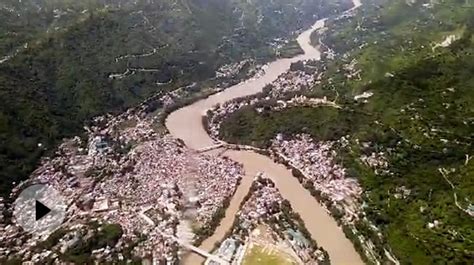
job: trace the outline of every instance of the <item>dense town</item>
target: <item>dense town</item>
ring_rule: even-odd
[[[248,195],[242,205],[238,214],[238,218],[234,226],[230,235],[223,240],[214,253],[228,260],[233,264],[252,264],[257,261],[254,256],[263,255],[267,255],[285,264],[326,264],[329,262],[327,253],[313,242],[304,231],[304,226],[292,210],[290,204],[282,197],[272,181],[260,173],[255,177]],[[208,260],[205,264],[216,264],[212,261]]]
[[[66,231],[49,252],[35,252],[36,238],[21,237],[22,232],[16,224],[1,228],[5,247],[0,248],[0,256],[15,253],[21,258],[40,262],[56,259],[78,245],[82,234],[90,234],[90,222],[119,225],[124,234],[112,245],[92,250],[93,259],[106,261],[129,259],[121,253],[131,247],[131,256],[156,261],[174,262],[180,258],[179,244],[173,237],[180,234],[179,227],[186,226],[192,233],[181,240],[192,242],[202,239],[210,234],[201,234],[203,229],[208,230],[220,217],[217,213],[226,207],[226,201],[231,198],[244,174],[242,166],[226,158],[200,154],[186,148],[181,141],[174,139],[169,135],[157,133],[155,129],[156,118],[146,117],[147,102],[118,116],[105,115],[94,119],[94,126],[86,127],[87,137],[66,140],[59,148],[54,157],[45,159],[27,182],[18,184],[12,195],[30,183],[47,183],[62,193],[69,207],[67,211],[68,221],[62,229]],[[281,220],[283,199],[268,179],[258,177],[254,184],[256,189],[243,206],[239,215],[239,232],[224,240],[216,254],[240,265],[247,250],[251,252],[254,245],[273,246],[276,250],[285,252],[297,263],[314,264],[327,262],[327,254],[315,245],[286,219]],[[358,201],[361,190],[356,180],[347,177],[343,168],[334,162],[333,143],[315,143],[305,134],[287,141],[279,135],[269,150],[302,172],[321,193],[342,207],[345,221],[357,218]],[[270,110],[277,111],[290,107],[322,105],[339,108],[337,104],[324,98],[311,98],[293,93],[308,89],[319,82],[321,75],[315,72],[321,66],[312,61],[303,61],[293,65],[291,70],[281,75],[272,83],[264,88],[263,95],[234,100],[217,106],[208,112],[208,127],[211,137],[219,141],[219,124],[227,116],[245,106],[256,106],[256,111],[262,111],[258,104],[263,101],[276,100]],[[197,84],[193,83],[158,97],[164,108],[172,106],[179,100],[190,95]],[[245,61],[222,67],[215,76],[234,76],[252,61]],[[275,219],[279,220],[275,227],[260,225]],[[258,71],[252,74],[261,75]],[[208,260],[210,264],[216,261]]]
[[[220,217],[217,213],[226,207],[226,201],[231,198],[244,174],[242,166],[226,158],[200,154],[186,148],[182,142],[155,130],[157,119],[146,116],[150,102],[146,102],[117,116],[108,115],[95,118],[91,127],[85,127],[88,136],[68,139],[61,144],[53,157],[44,159],[28,180],[18,185],[12,192],[12,198],[24,187],[34,183],[46,183],[60,192],[68,205],[67,222],[61,229],[61,236],[49,252],[38,252],[36,248],[38,238],[28,236],[15,224],[1,227],[3,244],[0,249],[0,258],[14,253],[19,258],[40,262],[56,259],[81,243],[79,235],[91,233],[91,221],[101,224],[118,224],[124,235],[112,245],[93,250],[92,257],[97,260],[126,259],[121,252],[131,247],[131,257],[145,258],[156,261],[172,261],[178,259],[178,244],[170,236],[180,235],[179,228],[186,224],[185,230],[193,231],[182,240],[193,242],[207,236],[210,228]],[[264,90],[270,98],[277,98],[285,94],[311,87],[316,81],[314,61],[306,61],[298,64],[302,69],[289,71],[283,74]],[[338,107],[332,102],[322,99],[294,96],[284,101],[279,100],[274,110],[295,106],[325,104]],[[156,97],[165,109],[176,104],[176,100],[189,96],[196,83]],[[234,76],[253,61],[246,61],[222,67],[215,76]],[[222,118],[249,103],[232,101],[215,109],[216,116]],[[247,205],[241,210],[254,219],[250,224],[261,219],[256,213],[265,214],[265,206],[255,202],[254,209]],[[262,190],[263,199],[281,200],[276,190],[266,193]],[[295,249],[305,260],[310,260],[314,253]],[[261,69],[258,67],[247,75],[259,77]],[[151,227],[147,219],[141,218],[144,213],[151,217],[155,226]],[[218,125],[210,128],[217,140]],[[259,99],[251,99],[250,105],[257,103]]]
[[[175,235],[178,223],[184,218],[193,220],[192,229],[196,230],[209,226],[218,211],[224,207],[224,201],[232,196],[244,172],[240,165],[226,158],[198,154],[186,148],[177,140],[167,135],[158,135],[153,128],[153,119],[144,117],[143,113],[131,110],[117,117],[100,117],[95,119],[95,123],[99,125],[86,128],[89,133],[86,141],[78,137],[65,141],[59,148],[55,157],[45,159],[29,180],[17,186],[12,195],[28,184],[35,183],[45,183],[60,191],[69,207],[67,211],[68,220],[62,230],[76,230],[80,227],[84,227],[91,221],[119,224],[124,233],[113,249],[107,248],[94,250],[93,256],[98,260],[107,260],[127,247],[126,242],[140,242],[133,247],[133,256],[158,260],[172,260],[176,258],[177,243],[163,235]],[[30,258],[36,262],[52,259],[58,256],[53,252],[45,253],[35,253],[36,238],[20,237],[24,232],[15,224],[0,228],[2,245],[0,249],[0,256],[16,253],[22,258]],[[63,254],[79,243],[79,237],[74,236],[57,247]],[[141,212],[151,215],[157,226],[151,227],[139,216]],[[147,238],[141,241],[141,237]]]
[[[311,182],[315,189],[325,195],[333,202],[341,203],[349,219],[356,218],[359,206],[357,201],[363,191],[355,179],[348,178],[344,168],[334,162],[336,155],[332,142],[314,142],[309,135],[284,136],[280,134],[274,140],[269,150],[282,159],[301,171]],[[337,104],[324,98],[309,98],[303,95],[293,95],[285,100],[284,96],[295,91],[303,91],[316,84],[318,78],[313,71],[303,71],[315,67],[311,61],[306,61],[295,64],[301,66],[303,70],[291,70],[279,76],[277,80],[266,86],[262,95],[237,99],[215,107],[208,111],[206,128],[214,139],[218,140],[222,121],[231,114],[246,106],[253,106],[258,113],[264,110],[257,105],[261,102],[276,100],[276,104],[271,105],[271,110],[276,111],[291,107],[302,106],[309,106],[314,107],[323,105],[338,108]],[[371,156],[370,163],[376,163],[380,161]],[[344,138],[339,141],[344,142]],[[290,137],[292,139],[284,139]]]
[[[155,127],[156,119],[145,115],[146,103],[117,116],[102,116],[94,119],[94,125],[85,128],[88,133],[86,138],[77,137],[65,141],[58,149],[54,157],[45,159],[28,181],[19,184],[11,195],[30,183],[47,183],[62,193],[69,207],[67,211],[68,221],[62,229],[66,231],[50,252],[34,252],[38,238],[27,238],[15,224],[2,228],[2,241],[9,242],[0,251],[4,255],[17,252],[20,257],[38,262],[53,260],[79,244],[80,235],[89,233],[91,220],[100,224],[118,224],[124,233],[115,245],[93,250],[92,255],[96,260],[124,260],[123,250],[132,247],[131,256],[157,261],[173,261],[179,259],[179,245],[172,237],[179,234],[178,227],[183,225],[183,220],[193,220],[186,229],[192,231],[191,236],[182,240],[191,242],[200,237],[199,230],[215,222],[217,212],[225,208],[225,201],[232,197],[244,173],[240,165],[226,158],[199,154],[186,148],[182,143],[168,135],[156,133]],[[261,224],[276,219],[280,220],[282,199],[270,180],[258,176],[254,184],[255,189],[243,206],[239,215],[239,233],[224,240],[217,252],[219,256],[240,264],[246,251],[251,251],[253,245],[271,245],[277,249],[283,248],[298,263],[324,263],[328,258],[324,251],[315,250],[311,241],[284,221],[271,228]],[[313,143],[309,137],[303,135],[286,142],[281,135],[275,139],[270,150],[304,172],[318,190],[335,202],[344,202],[348,220],[356,216],[354,209],[361,190],[356,181],[345,176],[343,168],[333,162],[332,143]],[[311,87],[317,80],[312,71],[293,70],[282,75],[264,90],[268,95],[264,100],[276,99],[285,94]],[[338,107],[335,103],[323,99],[294,96],[285,101],[280,99],[273,108],[278,110],[286,107],[323,104]],[[258,103],[261,98],[253,98],[248,101],[232,101],[213,109],[213,121],[217,121],[244,106]],[[158,99],[166,106],[174,104],[173,98],[179,98],[181,93],[179,89]],[[219,123],[210,125],[211,136],[218,140]],[[274,233],[281,239],[265,241],[261,238],[275,239]],[[266,231],[267,236],[260,236],[258,230]],[[307,61],[302,66],[312,68]],[[180,90],[190,90],[191,86]],[[211,264],[215,261],[207,260]]]
[[[9,247],[0,249],[0,254],[6,255],[17,252],[20,258],[28,258],[36,262],[55,259],[80,243],[78,235],[88,232],[90,220],[103,224],[118,224],[124,234],[114,245],[93,250],[92,254],[95,260],[123,260],[123,250],[132,246],[131,256],[169,262],[179,259],[178,243],[171,238],[179,233],[178,227],[186,223],[193,235],[182,240],[192,241],[208,235],[200,235],[200,231],[217,221],[219,211],[225,208],[225,201],[232,197],[244,173],[241,165],[226,158],[199,154],[186,148],[180,141],[156,132],[155,128],[156,118],[146,117],[147,102],[118,116],[105,115],[94,119],[94,126],[85,128],[88,134],[85,138],[76,137],[65,141],[58,149],[54,157],[45,159],[28,181],[21,183],[13,190],[12,195],[30,183],[47,183],[62,193],[69,207],[67,211],[68,222],[62,229],[67,231],[54,247],[54,251],[35,253],[34,247],[38,239],[25,237],[23,241],[7,241],[20,237],[21,229],[14,225],[0,228],[5,232],[1,239],[6,240]],[[286,232],[276,241],[267,244],[277,246],[285,245],[297,263],[325,263],[328,256],[319,250],[314,250],[308,239],[285,223],[271,229],[267,227],[256,228],[264,220],[281,215],[281,210],[273,209],[275,204],[281,204],[283,200],[270,181],[259,177],[256,181],[257,191],[243,206],[240,215],[240,225],[247,236],[227,239],[223,242],[224,249],[218,249],[219,256],[228,256],[227,260],[242,262],[245,248],[257,243],[262,237],[255,234],[255,230],[262,229],[270,234]],[[314,143],[305,135],[286,142],[281,136],[276,138],[270,150],[304,172],[317,190],[328,196],[334,202],[343,202],[348,221],[356,216],[357,199],[361,191],[356,180],[345,177],[344,169],[333,162],[334,155],[331,151],[331,143]],[[307,89],[316,84],[321,77],[315,74],[315,62],[305,61],[297,64],[264,89],[264,96],[234,100],[211,109],[208,128],[212,137],[218,141],[220,122],[227,116],[244,106],[255,105],[264,100],[278,100],[271,108],[275,111],[297,106],[339,106],[325,98],[309,98],[291,93]],[[160,96],[159,100],[165,108],[172,106],[178,100],[189,95],[195,83]],[[240,63],[223,67],[216,75],[233,76],[252,61],[244,61]],[[151,216],[154,226],[143,215]],[[227,248],[234,249],[232,256]],[[192,220],[191,225],[182,220]]]
[[[192,237],[181,239],[191,243],[199,237],[199,230],[208,227],[220,217],[215,214],[226,207],[225,201],[232,197],[244,173],[241,166],[227,158],[200,154],[187,148],[179,141],[168,135],[158,134],[153,127],[156,118],[147,117],[144,112],[145,106],[141,105],[118,116],[107,115],[95,118],[93,126],[85,127],[88,136],[65,140],[53,157],[43,159],[41,166],[33,173],[30,179],[18,185],[12,192],[12,197],[24,187],[34,183],[46,183],[62,193],[68,206],[66,223],[62,226],[59,238],[48,251],[40,251],[37,243],[47,238],[29,237],[14,223],[1,228],[1,238],[0,257],[5,257],[12,253],[18,258],[41,262],[58,259],[82,243],[82,236],[93,234],[90,222],[119,225],[123,234],[114,244],[91,250],[93,259],[107,261],[130,259],[123,255],[123,251],[131,247],[131,256],[156,261],[176,262],[180,254],[178,242],[174,239],[183,220],[193,220],[187,229],[192,231]],[[297,262],[312,263],[324,262],[327,258],[321,250],[314,250],[308,239],[285,223],[271,229],[264,226],[257,229],[262,220],[267,221],[283,214],[274,206],[284,201],[270,180],[260,177],[255,180],[255,189],[239,213],[241,228],[245,228],[247,237],[237,239],[229,238],[224,241],[225,249],[218,249],[219,256],[229,256],[227,260],[243,260],[245,248],[258,244],[275,245],[277,250],[283,247]],[[261,241],[264,237],[257,235],[260,228],[268,232],[267,239],[272,239],[283,230],[287,231],[276,241]],[[237,248],[239,242],[247,242],[248,246],[244,244]],[[228,247],[235,250],[231,256]]]
[[[0,262],[7,259],[28,260],[34,263],[61,262],[86,263],[89,259],[100,262],[132,261],[138,259],[145,262],[174,264],[181,261],[190,251],[192,244],[196,247],[213,233],[246,173],[243,166],[220,153],[216,156],[187,148],[182,140],[174,138],[170,133],[158,130],[162,111],[174,108],[203,89],[197,82],[156,96],[160,110],[150,115],[147,102],[118,116],[107,115],[95,118],[91,126],[84,127],[87,135],[64,140],[53,156],[44,158],[28,180],[17,184],[11,195],[13,199],[24,187],[36,183],[46,183],[62,193],[68,206],[64,224],[48,237],[27,234],[11,216],[9,206],[0,196]],[[423,217],[416,220],[419,231],[411,228],[405,230],[417,245],[428,244],[425,235],[431,233],[443,234],[461,241],[467,241],[470,234],[457,232],[458,227],[450,224],[431,209],[447,212],[459,209],[473,217],[474,208],[466,191],[454,174],[468,174],[454,168],[438,168],[439,182],[447,185],[455,200],[441,207],[431,200],[433,189],[423,193],[420,188],[398,183],[378,193],[373,192],[381,201],[370,201],[371,191],[364,192],[363,180],[352,176],[339,158],[339,148],[359,147],[364,152],[355,154],[353,160],[369,169],[378,180],[397,179],[391,169],[390,152],[394,153],[395,148],[386,148],[383,143],[361,142],[349,135],[330,141],[319,141],[304,133],[291,135],[280,133],[274,137],[267,149],[235,144],[226,144],[221,137],[222,123],[231,115],[245,108],[251,108],[259,114],[300,107],[326,107],[342,109],[345,103],[337,100],[339,95],[335,88],[336,98],[313,97],[306,93],[318,85],[334,86],[332,77],[325,76],[328,64],[337,59],[335,75],[346,83],[364,81],[364,61],[353,55],[346,45],[358,50],[378,43],[355,37],[335,47],[333,35],[338,26],[350,21],[353,15],[346,13],[327,22],[332,26],[315,31],[324,38],[316,37],[322,51],[322,61],[307,60],[293,63],[290,69],[264,88],[260,94],[230,100],[210,108],[203,120],[203,125],[219,149],[243,149],[261,152],[287,167],[300,182],[333,217],[356,246],[357,251],[372,262],[400,264],[386,238],[389,222],[385,209],[391,210],[390,203],[402,205],[417,201],[413,215],[421,213]],[[329,254],[311,238],[303,222],[265,173],[259,173],[254,179],[250,190],[240,206],[231,229],[209,254],[205,264],[214,265],[221,264],[258,264],[263,257],[291,264],[329,264]],[[256,66],[254,60],[248,59],[219,67],[214,78],[234,78],[244,70],[246,77],[263,75],[266,67]],[[366,90],[352,90],[345,99],[356,106],[370,104],[382,91],[374,89]],[[422,97],[400,109],[400,115],[412,113],[411,121],[422,120],[422,110],[414,105],[425,103]],[[432,52],[448,47],[461,36],[452,34],[431,46]],[[122,74],[110,74],[109,79],[121,79],[138,72],[151,69],[128,69]],[[235,81],[208,88],[209,94],[221,92]],[[367,32],[367,21],[362,18],[354,31]],[[440,130],[432,128],[422,135],[433,140]],[[391,80],[398,76],[394,72],[382,72],[379,76]],[[443,97],[448,97],[460,88],[443,88]],[[444,144],[457,142],[440,136],[438,140]],[[410,144],[408,140],[399,140],[396,147]],[[443,106],[447,111],[453,105],[443,101]],[[470,155],[466,153],[465,168],[469,166]],[[419,145],[413,143],[412,151],[421,150]],[[86,258],[77,253],[84,251],[91,254]],[[378,204],[369,212],[369,203]],[[452,150],[446,148],[441,150],[448,155]],[[380,17],[374,17],[371,22],[377,23]],[[382,32],[380,40],[384,40],[386,33]],[[402,44],[412,44],[410,39]]]
[[[308,135],[298,135],[291,139],[285,140],[283,135],[279,135],[273,140],[271,148],[274,153],[289,163],[292,167],[296,168],[302,172],[314,186],[314,189],[321,191],[321,194],[328,197],[333,202],[344,204],[345,211],[349,218],[357,218],[358,199],[363,192],[356,179],[348,177],[343,167],[335,162],[336,153],[333,148],[334,142],[316,142]]]

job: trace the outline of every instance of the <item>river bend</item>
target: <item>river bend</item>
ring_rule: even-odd
[[[310,194],[298,181],[286,167],[275,162],[270,158],[252,151],[242,151],[228,150],[223,154],[242,164],[246,173],[232,198],[230,205],[226,210],[226,214],[212,236],[207,239],[199,247],[208,251],[214,247],[214,243],[223,239],[226,232],[230,229],[241,202],[248,191],[255,175],[259,172],[263,172],[274,181],[282,196],[290,202],[294,210],[299,213],[314,240],[328,252],[332,264],[364,264],[352,244],[345,236],[342,230],[328,213]],[[166,119],[166,126],[173,137],[182,139],[189,148],[196,149],[210,146],[215,144],[204,128],[202,122],[202,116],[216,104],[221,104],[236,98],[255,94],[262,91],[264,86],[274,81],[280,75],[289,70],[291,63],[307,59],[319,60],[321,55],[318,49],[310,45],[310,36],[313,31],[324,27],[325,18],[316,22],[313,26],[300,34],[296,39],[305,53],[296,57],[279,59],[266,65],[265,72],[262,76],[248,80],[233,86],[221,92],[172,112]],[[199,264],[203,259],[193,253],[184,260],[184,264]],[[360,6],[360,0],[353,0],[354,9]]]

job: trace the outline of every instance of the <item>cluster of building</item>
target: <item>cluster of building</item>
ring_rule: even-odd
[[[361,75],[360,75],[362,70],[361,69],[357,69],[357,65],[358,63],[357,59],[353,59],[348,63],[344,64],[342,68],[345,72],[345,75],[347,79],[352,80],[352,79],[361,80]]]
[[[277,100],[275,104],[270,104],[270,110],[277,111],[290,107],[303,106],[311,106],[326,105],[334,107],[338,107],[334,102],[328,101],[326,97],[322,98],[309,98],[302,95],[286,96],[292,93],[309,89],[318,82],[322,75],[316,75],[314,69],[319,67],[312,65],[313,61],[302,61],[297,64],[301,64],[301,69],[297,69],[291,70],[279,76],[277,80],[268,85],[264,88],[263,95],[246,97],[236,99],[227,102],[223,104],[214,106],[208,113],[207,128],[209,133],[213,138],[218,139],[221,122],[229,115],[246,106],[254,106],[263,101]],[[262,112],[264,107],[256,107],[256,111]]]
[[[5,211],[5,207],[4,200],[1,196],[0,199],[0,227],[4,226],[3,225],[4,220],[4,216],[3,212]]]
[[[246,100],[234,100],[228,101],[220,105],[217,105],[207,112],[207,117],[206,124],[209,135],[214,139],[218,139],[221,124],[227,116],[237,111],[243,107],[256,104],[260,100],[257,98],[254,98]]]
[[[367,91],[366,91],[361,94],[357,95],[354,96],[354,100],[357,101],[361,101],[361,99],[363,103],[368,103],[368,98],[372,97],[373,96],[373,92]]]
[[[246,106],[255,106],[255,110],[259,113],[261,113],[266,109],[263,107],[257,107],[256,105],[261,100],[258,98],[253,98],[251,99],[230,101],[223,104],[215,106],[207,115],[207,128],[208,132],[213,139],[218,139],[221,126],[221,124],[227,116]],[[336,108],[340,108],[340,106],[334,102],[327,99],[327,97],[319,98],[309,98],[303,95],[296,95],[288,99],[277,100],[275,104],[266,106],[267,110],[274,111],[279,111],[293,107],[306,107],[327,106]],[[271,99],[267,97],[266,100]]]
[[[263,220],[267,220],[271,217],[280,213],[281,213],[281,206],[283,202],[283,199],[278,190],[270,179],[265,178],[261,175],[256,177],[251,190],[252,193],[250,197],[243,205],[239,213],[239,218],[244,227],[254,228]]]
[[[229,262],[229,264],[238,265],[242,264],[246,249],[246,245],[242,243],[242,241],[234,237],[229,237],[224,239],[217,249],[212,253],[218,256],[224,260]],[[220,263],[210,259],[207,259],[204,264],[207,265],[220,265]]]
[[[373,152],[369,155],[362,154],[360,158],[362,162],[363,162],[374,170],[376,174],[384,174],[389,173],[388,169],[389,165],[388,161],[384,152]]]
[[[89,134],[84,138],[77,137],[66,140],[60,145],[54,157],[44,159],[38,169],[33,172],[29,179],[16,187],[12,192],[12,197],[30,183],[46,183],[60,192],[69,206],[67,210],[67,221],[61,228],[69,230],[93,220],[103,223],[111,223],[120,225],[123,231],[122,237],[113,249],[95,249],[92,254],[97,260],[112,259],[131,243],[135,242],[132,252],[135,257],[150,258],[154,261],[172,261],[177,258],[177,244],[173,238],[176,234],[178,225],[181,219],[188,218],[194,222],[190,224],[194,229],[209,225],[218,210],[224,207],[224,202],[233,195],[243,175],[243,170],[240,164],[223,157],[216,157],[198,153],[185,147],[181,142],[168,135],[159,135],[153,128],[154,120],[149,118],[139,109],[132,109],[119,116],[105,116],[94,119],[94,125],[85,129]],[[6,244],[0,245],[0,260],[11,254],[19,255],[24,259],[35,257],[39,263],[42,258],[47,259],[56,258],[58,253],[54,251],[36,253],[37,238],[32,237],[21,240],[25,234],[15,223],[0,228],[0,239]],[[63,245],[60,249],[67,251],[68,243]],[[148,219],[139,217],[145,213]]]
[[[209,89],[211,93],[219,91],[244,79],[255,78],[263,74],[264,73],[263,66],[257,65],[255,60],[251,59],[246,59],[239,62],[224,65],[217,70],[214,80],[218,80],[217,85]],[[159,100],[165,109],[176,104],[184,99],[193,97],[198,92],[202,92],[201,88],[198,83],[194,83],[175,89],[160,96]]]
[[[163,205],[177,215],[180,207],[192,205],[195,211],[195,225],[203,226],[209,222],[216,211],[223,206],[223,201],[228,197],[232,196],[243,174],[243,170],[239,164],[228,159],[197,154],[188,150],[173,138],[166,136],[156,140],[143,143],[132,149],[129,154],[120,160],[121,168],[117,174],[101,182],[98,186],[102,189],[101,193],[107,198],[125,197],[128,204],[136,203],[133,207],[137,208],[140,204],[144,205],[159,204]],[[123,179],[117,183],[116,179]],[[161,196],[166,199],[160,200]]]
[[[276,98],[290,92],[294,92],[310,88],[317,83],[317,77],[314,73],[314,71],[295,70],[297,71],[288,71],[281,75],[274,81],[272,83],[269,87],[268,95],[272,97],[272,98]],[[306,66],[306,61],[301,63]]]
[[[178,101],[186,97],[190,96],[194,89],[198,88],[198,84],[194,82],[194,83],[191,84],[174,90],[167,93],[160,98],[160,100],[165,108],[174,105]]]
[[[297,263],[306,264],[316,264],[326,261],[327,255],[323,249],[317,247],[299,230],[298,221],[293,219],[291,205],[282,197],[272,181],[261,174],[259,174],[254,181],[247,199],[243,204],[238,214],[238,222],[234,227],[231,235],[223,241],[214,253],[232,264],[242,264],[245,260],[246,256],[254,246],[259,246],[265,249],[271,249],[273,253],[277,253],[281,255],[289,257]],[[213,261],[208,260],[205,264],[214,264]]]
[[[315,142],[310,136],[305,134],[297,135],[294,138],[286,140],[280,133],[272,142],[271,150],[278,156],[286,161],[293,167],[299,170],[307,180],[311,181],[315,188],[332,201],[337,203],[344,204],[346,212],[355,216],[355,212],[350,210],[351,208],[355,209],[358,199],[362,193],[362,189],[356,179],[348,177],[344,168],[335,162],[336,152],[333,148],[334,142],[329,141],[319,142]]]
[[[325,96],[322,98],[309,98],[303,95],[298,95],[286,100],[278,100],[276,106],[272,106],[270,110],[277,111],[282,110],[286,108],[295,107],[306,107],[327,106],[331,107],[340,108],[340,106],[335,103],[335,102],[327,100],[327,97]],[[257,112],[263,112],[263,108],[256,108]]]
[[[251,59],[246,59],[239,62],[224,65],[219,68],[216,72],[216,78],[227,78],[232,77],[240,73],[245,67],[248,67],[256,64],[255,60]]]

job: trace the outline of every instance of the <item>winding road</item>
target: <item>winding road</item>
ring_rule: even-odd
[[[212,236],[207,239],[201,244],[200,248],[211,252],[215,242],[222,240],[226,232],[230,229],[241,202],[248,191],[255,175],[259,172],[263,172],[274,181],[282,196],[290,202],[294,210],[299,213],[314,240],[329,253],[332,264],[363,264],[361,258],[336,222],[297,180],[286,167],[275,162],[270,158],[252,151],[241,151],[229,150],[222,154],[242,164],[246,173],[234,195],[223,219]],[[319,60],[321,55],[318,49],[310,45],[310,35],[314,30],[324,27],[325,19],[320,19],[313,26],[299,35],[297,41],[305,53],[292,58],[279,59],[268,64],[265,70],[265,74],[257,78],[248,80],[231,87],[219,93],[177,110],[169,115],[166,120],[166,126],[172,135],[183,140],[188,147],[197,150],[212,146],[216,144],[206,132],[202,123],[202,117],[206,111],[215,105],[224,103],[235,98],[255,94],[262,91],[263,87],[273,81],[280,75],[289,70],[291,63],[309,59]],[[191,254],[184,259],[184,264],[199,264],[204,260],[196,254]],[[354,6],[349,12],[361,5],[360,0],[353,0]]]

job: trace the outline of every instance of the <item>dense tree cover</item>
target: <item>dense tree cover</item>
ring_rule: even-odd
[[[0,98],[0,195],[6,196],[14,181],[22,180],[34,169],[39,158],[54,147],[62,138],[78,134],[85,122],[94,116],[106,112],[119,112],[160,91],[165,91],[191,83],[208,80],[214,77],[215,71],[219,66],[246,58],[255,58],[260,61],[271,60],[275,55],[269,44],[275,38],[291,38],[293,32],[314,22],[318,16],[342,9],[351,1],[344,0],[327,2],[323,1],[297,0],[260,1],[216,0],[183,1],[143,0],[136,1],[112,0],[70,1],[66,0],[7,0],[0,4]],[[285,51],[295,52],[295,48],[290,45]],[[108,77],[115,74],[115,79]]]
[[[335,110],[299,108],[288,109],[274,113],[258,113],[249,108],[235,113],[223,125],[221,133],[229,141],[265,145],[278,132],[292,134],[302,132],[309,133],[318,139],[331,139],[339,136],[328,137],[327,131],[341,131],[350,135],[350,148],[339,148],[339,158],[351,176],[358,178],[365,190],[364,199],[367,205],[365,212],[368,218],[379,227],[383,235],[382,240],[378,239],[376,231],[363,221],[356,223],[358,230],[370,238],[379,246],[388,246],[403,264],[466,264],[474,259],[474,219],[466,210],[471,207],[474,194],[474,161],[466,159],[474,153],[473,143],[474,129],[474,81],[472,75],[474,71],[474,37],[472,29],[473,11],[461,3],[447,2],[429,9],[418,2],[415,6],[409,6],[403,1],[391,1],[369,12],[379,12],[383,15],[370,20],[374,27],[369,29],[366,34],[353,30],[358,18],[339,24],[345,35],[346,44],[356,36],[367,40],[365,48],[355,51],[346,62],[356,58],[362,71],[361,80],[348,80],[340,70],[344,59],[329,62],[326,76],[332,79],[315,88],[312,94],[334,96],[333,90],[337,89],[340,96],[337,102],[344,106],[344,114],[333,119]],[[383,151],[389,160],[389,174],[377,174],[360,161],[360,155]],[[431,48],[452,33],[462,38],[447,47]],[[355,102],[353,96],[363,91],[370,91],[375,93],[366,104]],[[356,47],[338,47],[340,53],[344,53]],[[420,37],[419,28],[429,30]],[[439,169],[447,169],[443,175]]]
[[[232,114],[223,122],[220,136],[232,143],[250,144],[259,147],[267,147],[271,144],[270,140],[274,138],[277,133],[291,134],[304,133],[308,133],[320,140],[336,140],[343,136],[351,133],[358,127],[358,123],[350,121],[357,115],[352,115],[347,111],[324,107],[314,109],[309,107],[301,108],[292,108],[277,112],[267,110],[260,114],[252,107],[246,107]]]

